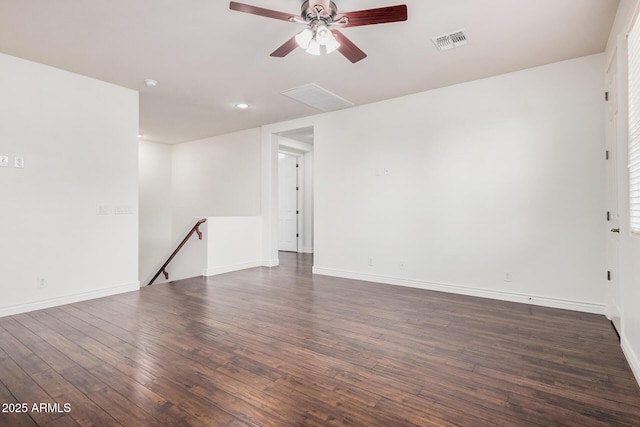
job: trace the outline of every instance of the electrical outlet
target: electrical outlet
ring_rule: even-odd
[[[404,270],[405,268],[405,263],[404,261],[400,261],[399,264],[399,268],[400,270]]]
[[[373,266],[373,258],[369,257],[368,260],[368,266]]]
[[[14,168],[18,168],[20,169],[24,168],[24,158],[22,157],[14,157]]]
[[[511,271],[506,271],[504,274],[504,281],[507,282],[512,282],[513,278],[512,273]]]
[[[0,167],[8,167],[9,161],[9,157],[7,156],[2,155],[1,157],[0,155]]]
[[[38,277],[37,280],[37,288],[40,289],[44,289],[48,287],[48,281],[47,277]]]

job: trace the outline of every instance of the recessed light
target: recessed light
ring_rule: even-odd
[[[158,83],[158,81],[153,79],[145,79],[144,81],[147,87],[156,87]]]
[[[246,103],[238,103],[237,105],[236,103],[236,108],[241,109],[248,109],[249,107],[250,106]]]

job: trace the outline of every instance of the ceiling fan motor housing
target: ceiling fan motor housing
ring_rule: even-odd
[[[333,1],[329,2],[329,10],[325,10],[320,6],[310,7],[310,3],[309,0],[305,0],[301,7],[301,16],[306,20],[310,22],[321,20],[327,23],[333,22],[333,19],[337,13],[337,6]]]

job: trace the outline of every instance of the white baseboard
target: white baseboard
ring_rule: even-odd
[[[204,269],[203,276],[211,276],[240,270],[262,266],[262,263],[259,261],[253,261],[249,262],[241,263],[236,264],[212,267]]]
[[[394,285],[451,293],[485,298],[543,306],[604,315],[605,313],[605,305],[585,302],[546,297],[468,287],[459,285],[438,283],[417,280],[375,275],[317,267],[313,266],[313,273],[316,274]]]
[[[99,298],[105,297],[128,292],[137,291],[140,289],[140,282],[136,281],[131,283],[103,289],[80,293],[22,304],[12,305],[13,306],[0,307],[0,317],[8,316],[48,308]]]
[[[633,349],[631,345],[623,334],[621,337],[621,346],[626,358],[637,381],[640,386],[640,359]]]
[[[261,266],[266,267],[275,267],[279,265],[279,258],[277,257],[273,258],[270,258],[265,260],[260,263]]]

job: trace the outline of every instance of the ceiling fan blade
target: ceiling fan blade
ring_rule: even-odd
[[[369,25],[386,23],[403,21],[407,20],[407,5],[398,5],[396,6],[392,6],[344,13],[342,14],[337,14],[334,18],[333,22],[344,28],[349,27]],[[340,23],[340,19],[348,21],[345,23]]]
[[[341,45],[338,47],[338,51],[353,63],[355,63],[367,57],[367,55],[350,40],[346,37],[338,30],[332,29],[331,31]]]
[[[294,36],[273,52],[269,56],[276,57],[283,57],[287,55],[297,48],[298,44]]]
[[[272,10],[249,5],[242,3],[231,1],[229,7],[232,10],[256,15],[270,18],[292,22],[297,18],[302,19],[301,17],[287,13]]]

